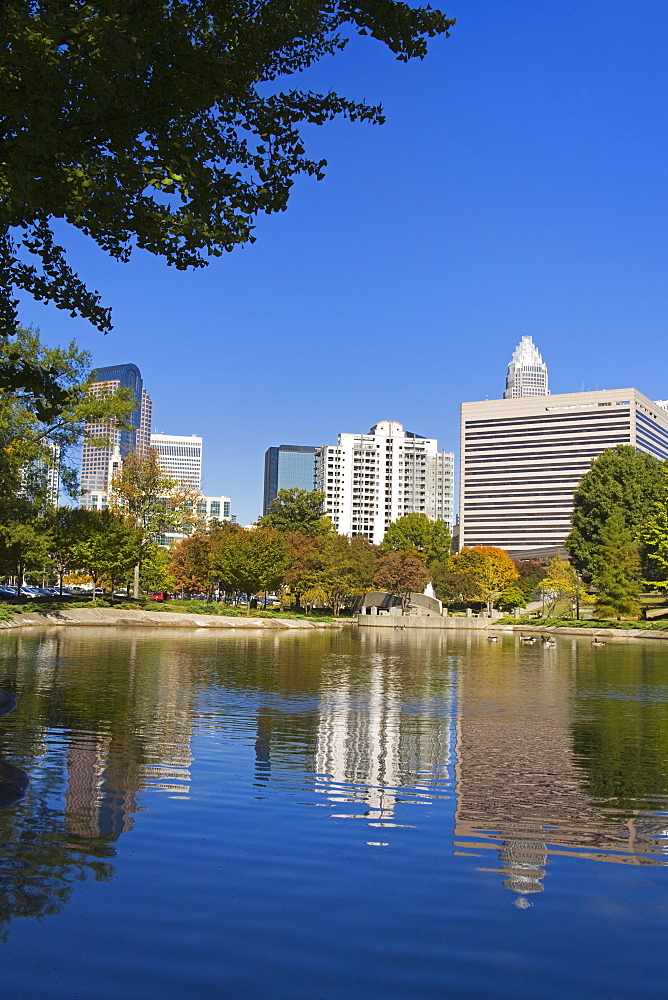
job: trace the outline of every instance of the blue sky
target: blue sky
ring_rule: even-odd
[[[502,396],[507,362],[521,335],[531,334],[549,367],[551,392],[635,386],[653,398],[668,398],[667,344],[668,138],[668,4],[663,0],[597,0],[556,4],[530,0],[453,0],[444,12],[458,19],[450,40],[436,39],[426,60],[405,66],[372,39],[358,39],[343,53],[310,70],[303,84],[384,105],[388,123],[381,127],[341,122],[307,130],[308,152],[329,160],[325,181],[300,180],[286,213],[258,220],[256,244],[213,262],[206,270],[184,274],[141,252],[127,265],[115,264],[77,233],[61,233],[82,276],[113,307],[115,330],[106,337],[65,313],[25,300],[21,320],[39,326],[48,344],[71,340],[91,351],[95,365],[136,362],[154,402],[154,430],[204,437],[204,492],[230,495],[239,521],[247,524],[261,513],[264,451],[271,445],[332,443],[340,431],[361,431],[389,417],[457,452],[460,402]]]

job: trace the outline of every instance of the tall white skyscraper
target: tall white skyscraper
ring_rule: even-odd
[[[515,350],[509,364],[504,395],[505,399],[549,395],[548,380],[548,371],[540,353],[534,344],[530,336],[523,336]]]
[[[315,469],[315,488],[326,493],[325,508],[339,533],[346,535],[364,534],[375,544],[381,543],[388,525],[407,513],[425,513],[430,520],[443,519],[452,528],[454,497],[454,457],[452,453],[438,452],[438,440],[421,437],[406,430],[397,421],[382,421],[371,428],[368,434],[339,433],[337,446],[325,445],[316,452]]]
[[[201,490],[202,449],[202,438],[196,435],[186,436],[171,435],[152,433],[150,439],[151,447],[157,451],[160,467],[166,474],[178,481],[179,485]]]

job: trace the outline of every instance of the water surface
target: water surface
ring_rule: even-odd
[[[514,635],[489,645],[483,636],[346,629],[314,633],[218,633],[128,629],[56,628],[0,635],[0,685],[19,694],[18,710],[0,721],[0,762],[26,770],[31,782],[23,798],[0,809],[0,947],[5,991],[16,998],[208,1000],[222,995],[240,1000],[408,1000],[414,998],[663,998],[666,994],[668,907],[668,651],[659,643],[631,641],[594,649],[587,638],[560,638],[556,649],[520,646]]]

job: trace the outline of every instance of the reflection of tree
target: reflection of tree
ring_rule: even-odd
[[[579,766],[585,774],[586,787],[590,795],[625,810],[655,809],[651,799],[668,791],[668,701],[656,697],[656,692],[665,689],[665,668],[653,646],[642,646],[622,655],[613,646],[605,649],[605,658],[592,658],[580,668],[580,681],[586,699],[582,703],[582,710],[573,723],[573,743]],[[596,697],[587,691],[597,691]]]
[[[555,853],[617,863],[645,865],[665,863],[662,837],[666,821],[651,811],[667,790],[668,705],[652,697],[665,682],[655,647],[607,646],[603,659],[584,642],[563,642],[558,650],[519,650],[514,643],[480,651],[474,668],[460,671],[457,735],[457,847],[498,850],[503,886],[518,894],[517,905],[529,906],[527,896],[543,890],[549,856]]]
[[[0,841],[3,845],[0,866],[0,926],[5,934],[13,916],[45,916],[57,912],[68,901],[74,884],[92,875],[96,880],[108,880],[113,873],[114,841],[131,828],[139,790],[153,785],[180,794],[187,792],[192,708],[190,666],[178,650],[181,642],[137,645],[138,639],[116,631],[91,629],[7,637],[0,648],[0,685],[19,692],[19,708],[0,728],[0,757],[17,763],[31,773],[31,783],[23,800],[0,812]]]
[[[109,880],[114,870],[107,860],[113,853],[106,839],[89,838],[75,847],[68,841],[64,828],[62,811],[50,803],[62,787],[63,775],[52,768],[40,781],[34,780],[27,795],[10,809],[0,810],[0,841],[3,845],[0,863],[0,939],[6,939],[9,923],[15,917],[44,917],[58,912],[68,901],[74,881],[81,881],[91,873],[97,881]]]

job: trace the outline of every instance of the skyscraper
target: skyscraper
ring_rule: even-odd
[[[549,396],[548,381],[548,371],[540,353],[534,344],[530,336],[523,336],[513,354],[509,364],[504,395],[505,399],[535,396]]]
[[[134,451],[145,454],[150,444],[152,403],[144,387],[140,371],[136,365],[126,364],[97,369],[95,373],[95,381],[90,388],[90,394],[98,397],[113,393],[119,387],[131,388],[137,404],[128,419],[132,430],[120,430],[105,421],[87,424],[85,441],[82,450],[80,480],[82,506],[99,509],[107,506],[109,487],[112,479],[121,466],[123,457]],[[107,437],[110,441],[105,447],[99,448],[85,442],[94,437]]]
[[[312,446],[282,445],[278,447],[270,447],[265,454],[264,493],[263,514],[268,513],[269,507],[279,490],[297,488],[309,491],[314,490],[314,459],[317,448]]]
[[[438,441],[407,432],[397,421],[382,421],[372,427],[367,434],[341,433],[336,446],[324,446],[316,453],[316,488],[326,493],[325,508],[339,533],[347,535],[365,534],[376,545],[381,542],[390,523],[407,513],[425,513],[430,520],[443,519],[452,528],[454,496],[454,457],[452,453],[438,452]]]
[[[187,436],[169,435],[153,433],[150,438],[151,447],[157,451],[159,464],[164,472],[177,481],[179,485],[189,487],[201,491],[202,452],[202,438],[195,435]]]

